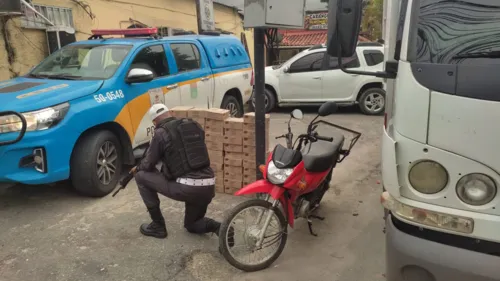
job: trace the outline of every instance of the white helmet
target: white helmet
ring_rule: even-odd
[[[149,112],[149,116],[151,121],[155,120],[157,117],[169,111],[168,107],[166,105],[162,104],[155,104],[150,108]]]

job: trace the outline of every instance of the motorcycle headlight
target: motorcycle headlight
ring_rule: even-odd
[[[290,175],[292,174],[293,170],[292,168],[280,169],[276,167],[273,161],[270,161],[268,165],[267,172],[267,178],[271,183],[276,184],[283,184]]]
[[[477,206],[483,205],[488,203],[492,201],[496,195],[497,189],[495,182],[487,175],[474,173],[463,176],[458,182],[456,188],[457,194],[460,199],[467,204]]]
[[[439,192],[445,188],[448,182],[448,174],[445,168],[440,164],[434,161],[429,160],[425,160],[420,162],[416,164],[410,169],[409,176],[409,181],[412,187],[419,192],[426,194],[434,194]]]
[[[26,120],[27,124],[27,131],[45,130],[56,125],[63,119],[67,112],[69,108],[69,103],[64,103],[51,107],[45,108],[40,110],[22,113]],[[12,115],[0,117],[0,133],[4,133],[15,132],[21,131],[22,127],[22,123],[19,117]]]

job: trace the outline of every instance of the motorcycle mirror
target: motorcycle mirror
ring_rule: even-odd
[[[338,107],[336,103],[334,102],[327,102],[322,105],[321,106],[318,111],[318,115],[323,117],[332,114],[338,110]]]
[[[302,120],[303,118],[303,113],[300,109],[296,109],[291,112],[291,116],[295,119]]]

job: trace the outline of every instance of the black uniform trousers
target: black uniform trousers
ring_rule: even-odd
[[[158,193],[159,193],[171,199],[185,203],[185,209],[184,226],[190,233],[207,233],[207,224],[210,219],[205,218],[206,211],[215,194],[215,186],[191,186],[178,183],[175,181],[168,181],[163,174],[157,171],[150,172],[140,171],[134,176],[139,189],[140,194],[147,208],[159,208],[160,204]]]

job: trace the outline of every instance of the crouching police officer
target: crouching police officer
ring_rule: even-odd
[[[179,119],[172,117],[165,105],[161,104],[154,104],[149,111],[149,115],[155,127],[154,134],[147,153],[138,166],[133,168],[131,172],[134,173],[140,194],[149,212],[152,222],[148,224],[141,225],[140,230],[143,235],[166,239],[168,235],[164,218],[160,209],[160,202],[158,193],[177,201],[185,202],[185,209],[184,226],[189,232],[198,234],[209,233],[219,234],[220,223],[209,218],[205,218],[207,208],[215,195],[215,182],[214,173],[211,168],[203,130],[199,124],[189,119]],[[157,169],[157,164],[161,166],[160,170]]]

